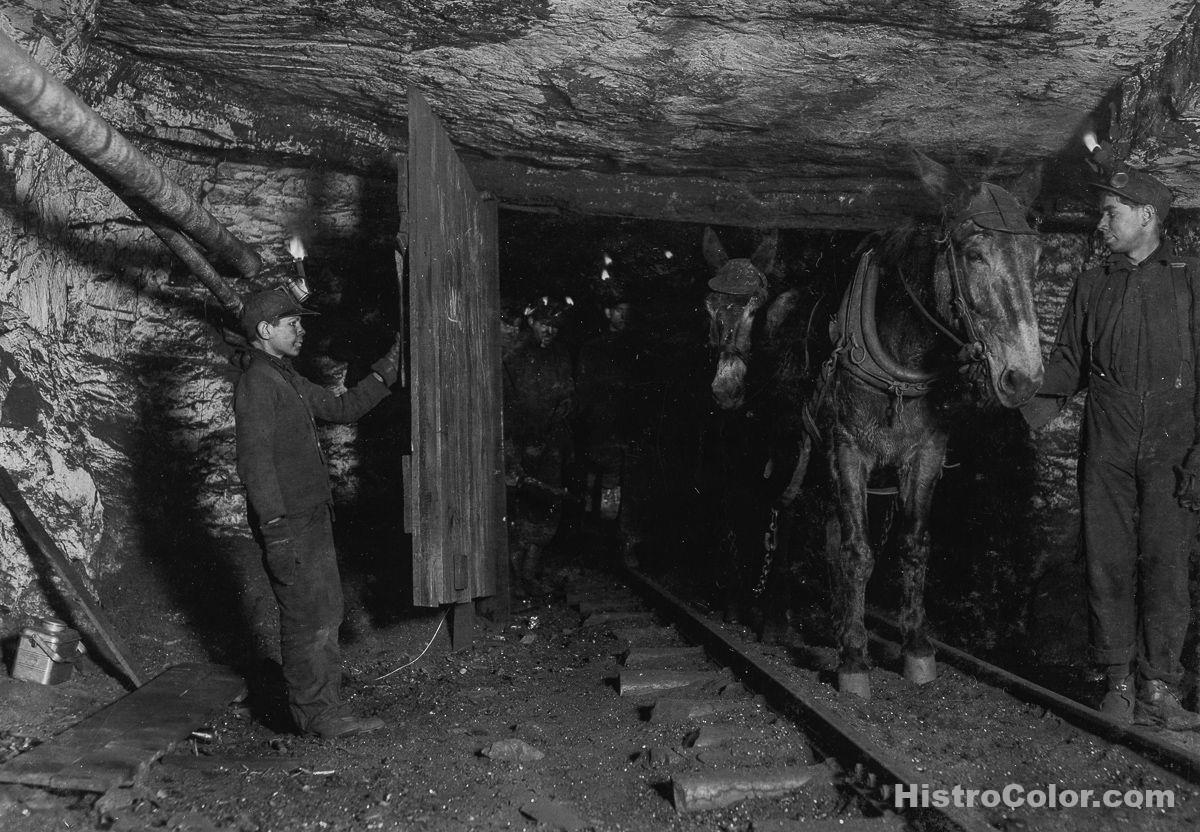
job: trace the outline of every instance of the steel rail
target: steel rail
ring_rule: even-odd
[[[938,640],[929,639],[939,659],[988,684],[1001,689],[1027,702],[1041,706],[1102,739],[1119,744],[1191,782],[1200,784],[1200,759],[1146,731],[1114,721],[1096,710]],[[896,621],[871,610],[867,615],[867,622],[894,635],[899,635],[900,629]]]
[[[885,797],[891,795],[895,785],[914,785],[927,783],[930,778],[919,774],[856,731],[833,713],[764,664],[743,652],[737,642],[729,638],[667,589],[636,569],[625,567],[624,577],[632,588],[645,596],[676,623],[680,630],[703,646],[715,660],[729,667],[765,698],[774,708],[793,720],[812,737],[815,742],[850,770],[861,766],[882,786]],[[987,832],[994,829],[978,810],[960,808],[907,807],[896,810],[918,829],[942,832]]]

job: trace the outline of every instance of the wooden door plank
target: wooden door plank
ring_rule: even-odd
[[[0,782],[85,791],[103,792],[113,787],[126,786],[138,781],[148,765],[218,713],[246,689],[243,679],[224,666],[190,663],[172,667],[138,689],[92,715],[52,739],[21,754],[0,766]]]
[[[464,603],[496,591],[497,562],[506,562],[502,494],[502,447],[500,431],[500,368],[496,204],[477,193],[448,136],[419,92],[410,88],[406,229],[408,244],[413,457],[411,467],[413,501],[413,603],[423,606]]]

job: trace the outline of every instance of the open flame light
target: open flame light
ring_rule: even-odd
[[[311,296],[311,291],[307,285],[304,261],[306,254],[303,243],[298,236],[292,236],[288,243],[288,250],[293,260],[297,276],[286,282],[285,287],[297,303],[302,303]]]
[[[1100,146],[1096,135],[1093,131],[1088,131],[1083,135],[1082,140],[1085,147],[1089,153],[1093,152]]]

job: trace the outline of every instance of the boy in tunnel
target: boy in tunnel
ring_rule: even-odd
[[[341,664],[337,633],[343,618],[343,598],[332,529],[332,494],[327,466],[318,438],[315,419],[343,423],[355,421],[388,396],[398,373],[399,341],[373,366],[371,374],[339,395],[302,377],[291,363],[299,355],[305,333],[301,317],[318,314],[301,306],[282,288],[253,293],[246,300],[240,321],[253,349],[235,390],[234,403],[238,473],[247,491],[251,526],[264,548],[264,562],[279,609],[282,664],[290,711],[299,733],[329,738],[382,728],[382,720],[342,714],[340,692]]]
[[[1083,540],[1085,551],[1091,658],[1105,673],[1108,687],[1099,710],[1120,723],[1149,722],[1177,731],[1200,728],[1200,716],[1180,703],[1181,659],[1190,613],[1188,583],[1189,557],[1196,535],[1196,475],[1200,470],[1196,405],[1198,365],[1194,313],[1198,260],[1178,254],[1163,236],[1163,223],[1173,199],[1167,187],[1146,172],[1119,169],[1098,187],[1104,195],[1098,229],[1110,253],[1103,264],[1082,274],[1074,286],[1039,395],[1021,410],[1034,430],[1056,415],[1066,397],[1087,388],[1079,476]]]

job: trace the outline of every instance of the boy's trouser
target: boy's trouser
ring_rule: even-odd
[[[1132,394],[1093,375],[1088,396],[1080,477],[1083,534],[1086,554],[1092,661],[1109,666],[1127,664],[1136,657],[1140,676],[1177,685],[1183,676],[1180,662],[1190,611],[1188,584],[1189,557],[1196,531],[1195,514],[1181,507],[1174,496],[1176,477],[1173,468],[1181,464],[1194,439],[1193,389],[1184,388],[1146,394]]]
[[[338,633],[343,616],[343,598],[333,538],[331,506],[321,504],[287,518],[292,544],[287,557],[267,551],[266,566],[279,609],[283,676],[287,684],[290,712],[300,732],[308,731],[317,719],[334,715],[340,703],[341,666]]]

